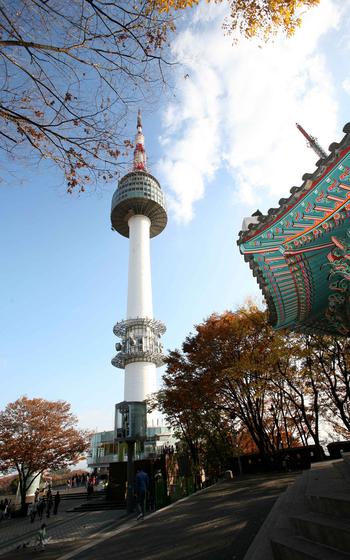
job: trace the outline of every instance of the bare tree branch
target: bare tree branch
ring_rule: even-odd
[[[166,82],[163,66],[171,64],[164,56],[168,33],[173,30],[173,20],[169,14],[161,14],[153,9],[151,3],[146,2],[132,8],[129,4],[91,0],[77,0],[68,4],[65,0],[14,0],[10,3],[0,0],[0,59],[2,63],[3,86],[0,113],[0,148],[18,159],[31,157],[39,162],[43,158],[51,160],[63,170],[67,183],[67,190],[85,190],[86,185],[100,179],[111,180],[124,168],[131,144],[124,134],[125,121],[129,109],[136,109],[139,102],[150,96],[156,96],[160,85]]]

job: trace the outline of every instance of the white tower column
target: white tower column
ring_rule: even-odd
[[[143,362],[134,362],[130,363],[125,366],[124,399],[124,400],[129,402],[145,400],[150,394],[157,391],[157,373],[155,364],[148,362]]]
[[[153,318],[151,274],[150,245],[150,229],[151,221],[147,216],[141,215],[134,215],[128,220],[129,230],[129,260],[128,283],[127,319],[144,318]],[[140,361],[127,364],[125,368],[124,401],[142,401],[146,397],[157,390],[157,378],[156,367],[154,363]],[[138,344],[138,337],[136,337],[135,344]],[[148,335],[145,331],[144,335]]]
[[[151,221],[147,216],[141,215],[134,215],[128,220],[129,230],[129,260],[128,283],[127,319],[142,317],[153,318],[152,299],[151,271],[150,250],[150,229]]]

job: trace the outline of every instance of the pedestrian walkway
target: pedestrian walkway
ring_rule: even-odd
[[[33,543],[42,523],[46,523],[48,532],[51,539],[50,544],[56,543],[55,548],[57,549],[56,558],[61,552],[61,546],[64,546],[64,550],[76,546],[76,541],[86,540],[92,535],[101,530],[115,525],[119,518],[126,514],[124,511],[119,511],[113,510],[78,513],[73,511],[73,508],[87,500],[80,500],[74,499],[71,500],[67,499],[61,501],[59,510],[57,515],[51,515],[49,519],[44,516],[41,521],[37,516],[33,524],[29,518],[15,518],[0,522],[0,560],[12,557],[19,558],[23,556],[27,558],[32,554],[32,547],[20,552],[16,551],[17,547],[27,543]],[[15,557],[10,553],[16,550]]]
[[[87,514],[85,521],[74,520],[76,527],[73,531],[71,524],[62,525],[61,529],[49,528],[49,533],[52,539],[44,552],[40,552],[40,559],[45,560],[96,560],[100,558],[104,560],[134,560],[138,557],[147,560],[242,560],[249,546],[279,495],[294,481],[298,474],[289,473],[281,475],[246,476],[238,480],[222,482],[195,494],[159,511],[147,515],[144,520],[136,521],[136,514],[129,518],[122,517],[122,512],[96,512]],[[33,551],[24,551],[5,555],[7,560],[26,560],[33,558]],[[114,513],[116,517],[107,521],[104,517],[105,513]],[[105,524],[98,522],[98,513],[101,513]]]

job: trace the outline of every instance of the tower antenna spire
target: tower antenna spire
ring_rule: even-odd
[[[133,161],[133,171],[147,171],[147,166],[146,162],[147,162],[146,154],[144,146],[144,138],[142,130],[142,125],[141,112],[139,108],[137,118],[137,132],[135,138],[135,145]]]
[[[325,159],[327,156],[326,152],[323,149],[318,142],[316,138],[308,134],[305,130],[300,124],[296,123],[296,126],[298,129],[303,135],[306,138],[308,147],[312,148],[314,152],[318,155],[320,159]]]

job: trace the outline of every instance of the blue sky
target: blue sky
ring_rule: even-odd
[[[173,44],[174,57],[180,62],[173,74],[174,89],[167,92],[157,107],[142,107],[144,131],[151,172],[159,179],[168,198],[169,220],[166,230],[151,242],[154,309],[154,316],[167,324],[164,345],[166,349],[178,348],[192,328],[213,312],[233,309],[250,296],[260,300],[259,288],[235,246],[242,219],[259,208],[263,211],[277,204],[293,185],[300,185],[303,173],[313,171],[316,157],[306,146],[294,123],[299,121],[327,148],[330,143],[342,137],[342,127],[350,118],[350,0],[321,0],[320,6],[307,14],[302,28],[292,40],[277,38],[274,43],[261,48],[253,42],[242,41],[235,47],[220,29],[225,7],[206,5],[186,17]],[[94,191],[77,196],[66,195],[59,172],[47,164],[19,168],[14,162],[2,162],[11,172],[0,185],[1,253],[0,286],[0,374],[1,378],[0,409],[23,394],[69,401],[82,426],[93,429],[112,429],[114,404],[123,399],[123,373],[110,365],[116,340],[112,331],[114,323],[125,318],[127,281],[128,241],[110,230],[110,201],[116,185],[100,186]],[[134,134],[136,115],[131,114],[130,134]]]

